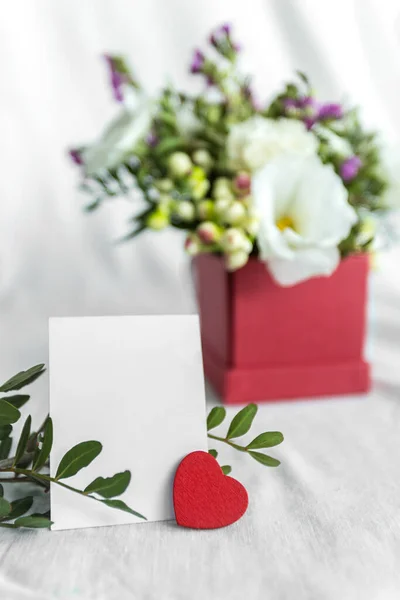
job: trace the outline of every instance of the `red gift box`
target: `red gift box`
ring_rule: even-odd
[[[367,285],[369,266],[369,256],[362,254],[345,258],[332,276],[314,278],[291,287],[281,287],[274,281],[263,263],[254,258],[244,267],[233,273],[227,272],[222,257],[204,254],[194,258],[194,265],[200,316],[204,364],[206,376],[226,404],[242,403],[366,392],[370,386],[370,368],[363,355],[366,327]]]

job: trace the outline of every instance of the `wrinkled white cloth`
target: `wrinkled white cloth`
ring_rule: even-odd
[[[0,23],[0,196],[0,380],[48,358],[47,321],[48,316],[165,313],[187,313],[195,310],[188,266],[181,249],[182,237],[176,232],[148,235],[127,246],[114,246],[111,242],[125,232],[125,219],[130,213],[129,202],[121,201],[89,217],[81,213],[82,200],[75,191],[76,173],[65,157],[64,148],[97,137],[104,120],[115,113],[100,56],[104,50],[126,53],[150,94],[165,81],[167,72],[176,83],[190,84],[186,72],[190,51],[216,23],[232,21],[245,48],[244,67],[254,70],[260,97],[270,94],[296,67],[308,72],[325,99],[339,99],[345,95],[364,106],[364,119],[394,139],[400,134],[398,102],[400,83],[400,9],[397,0],[338,0],[334,3],[318,0],[179,0],[135,2],[128,0],[16,0],[2,4]],[[368,398],[347,398],[262,405],[253,431],[282,430],[286,443],[270,452],[282,460],[280,469],[268,469],[226,448],[219,448],[222,462],[233,466],[233,474],[249,489],[250,508],[243,520],[221,531],[195,532],[177,528],[172,522],[66,532],[0,530],[0,598],[6,600],[243,600],[397,600],[400,596],[400,281],[399,272],[400,250],[387,254],[374,280],[374,389]],[[47,379],[33,384],[31,412],[38,421],[47,407]]]

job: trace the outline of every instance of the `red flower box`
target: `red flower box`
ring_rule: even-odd
[[[246,266],[233,273],[226,272],[222,257],[204,254],[195,258],[194,262],[201,326],[204,365],[206,376],[226,404],[366,392],[370,386],[370,368],[363,355],[366,327],[367,284],[369,265],[367,254],[345,258],[332,276],[315,278],[291,287],[282,287],[276,284],[262,262],[252,258]]]

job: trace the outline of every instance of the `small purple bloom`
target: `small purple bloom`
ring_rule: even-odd
[[[69,151],[69,155],[74,164],[79,165],[83,165],[83,160],[81,152],[79,149],[72,149],[70,150]]]
[[[232,27],[231,24],[227,23],[225,23],[220,27],[220,31],[225,33],[226,35],[230,35]]]
[[[113,91],[115,100],[118,102],[123,102],[124,97],[123,94],[123,84],[127,83],[127,79],[126,75],[117,70],[117,66],[112,56],[108,55],[104,55],[104,58],[106,61],[110,70],[111,84]]]
[[[343,116],[343,110],[341,105],[336,103],[328,103],[324,104],[319,108],[318,117],[319,120],[332,119],[341,119]]]
[[[307,129],[310,131],[317,121],[318,120],[314,117],[311,117],[307,116],[303,118],[303,121],[306,126]]]
[[[205,60],[205,56],[204,55],[200,50],[196,50],[194,54],[190,69],[191,73],[196,74],[201,72],[204,65]]]
[[[158,145],[159,140],[158,136],[153,132],[152,131],[147,135],[146,139],[146,143],[147,143],[149,147],[153,148]]]
[[[362,165],[362,161],[358,156],[354,155],[343,162],[340,167],[340,174],[344,182],[348,182],[353,180],[357,176],[360,169]]]

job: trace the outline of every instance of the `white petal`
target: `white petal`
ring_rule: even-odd
[[[334,171],[332,165],[323,165],[317,157],[311,157],[304,160],[299,185],[293,205],[293,215],[298,228],[298,232],[305,238],[321,245],[328,246],[336,245],[348,236],[352,227],[358,220],[357,214],[348,202],[348,193],[341,179]]]
[[[340,261],[340,254],[337,248],[317,248],[313,249],[305,249],[297,251],[295,258],[291,260],[275,257],[268,260],[267,265],[274,279],[282,286],[291,286],[313,277],[320,276],[330,276],[336,269]]]
[[[88,175],[92,175],[103,169],[110,169],[119,165],[128,153],[133,151],[138,141],[144,137],[150,126],[154,107],[152,103],[145,97],[137,110],[134,114],[125,109],[108,127],[99,141],[88,148],[84,153],[83,158]]]

